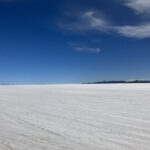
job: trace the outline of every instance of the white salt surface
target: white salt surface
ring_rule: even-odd
[[[0,86],[0,150],[150,150],[150,84],[104,84],[99,85],[44,85]]]

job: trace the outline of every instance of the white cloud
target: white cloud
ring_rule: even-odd
[[[91,47],[86,45],[82,43],[68,43],[70,47],[77,51],[82,52],[82,51],[86,51],[96,53],[98,53],[102,50],[100,48],[96,47]]]
[[[71,31],[78,34],[82,34],[84,32],[95,31],[100,33],[104,32],[108,34],[108,33],[112,32],[118,34],[119,34],[125,37],[140,38],[150,38],[150,24],[149,22],[138,25],[133,26],[129,25],[125,25],[121,26],[113,25],[104,19],[105,18],[101,16],[101,14],[95,11],[87,11],[85,12],[76,16],[77,17],[76,21],[71,23],[69,22],[62,23],[61,26],[64,29],[68,31]],[[86,47],[80,47],[75,50],[82,51],[85,49],[89,51],[90,51],[90,49]],[[98,49],[91,49],[91,51],[98,51]],[[129,2],[125,4],[127,5],[132,4],[130,3],[134,1]],[[137,1],[141,1],[139,0],[134,0],[135,5]],[[150,3],[150,0],[142,0],[145,1],[149,1]],[[149,7],[150,7],[150,5],[146,6]],[[143,10],[144,12],[144,7]],[[147,3],[148,5],[148,2]],[[142,8],[142,5],[141,6]],[[139,10],[140,12],[140,9]]]
[[[145,38],[146,38],[150,37],[150,22],[149,24],[145,24],[137,26],[126,26],[114,27],[114,30],[118,33],[126,37],[127,37],[142,38],[140,39]]]
[[[131,26],[127,25],[124,26],[114,27],[113,28],[116,32],[126,37],[143,38],[149,38],[150,36],[150,23],[149,21],[146,23],[144,23],[140,25]],[[134,10],[137,14],[141,14],[141,16],[144,14],[150,14],[150,0],[125,0],[125,6],[129,7]]]
[[[100,48],[86,47],[87,46],[83,47],[75,47],[74,49],[77,51],[83,51],[96,52],[97,53],[101,51]]]
[[[67,31],[71,31],[77,33],[86,32],[88,31],[97,29],[98,30],[103,30],[103,32],[107,25],[106,20],[101,17],[96,16],[96,12],[94,11],[86,11],[88,12],[84,12],[80,13],[73,17],[76,20],[74,21],[62,21],[60,24],[60,21],[57,25],[62,28],[66,30]]]
[[[150,0],[126,0],[128,1],[124,4],[127,6],[133,9],[138,13],[150,13]]]
[[[107,22],[102,19],[93,15],[96,14],[93,11],[89,12],[91,11],[84,13],[84,16],[88,19],[90,28],[98,31],[115,31],[117,33],[122,35],[126,37],[142,38],[146,38],[150,37],[150,23],[146,24],[139,25],[135,26],[127,26],[129,25],[121,26],[112,26],[110,23],[109,26]]]
[[[97,28],[99,30],[103,29],[103,27],[104,29],[106,25],[106,21],[100,17],[96,17],[95,15],[97,14],[93,11],[87,11],[89,12],[85,12],[83,15],[83,18],[88,22],[89,28],[92,28],[90,29],[95,28],[93,29]]]

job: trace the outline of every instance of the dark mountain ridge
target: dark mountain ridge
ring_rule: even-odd
[[[150,80],[137,80],[129,81],[119,80],[121,81],[115,80],[111,80],[113,81],[103,81],[91,82],[83,83],[86,84],[113,84],[126,83],[150,83]]]

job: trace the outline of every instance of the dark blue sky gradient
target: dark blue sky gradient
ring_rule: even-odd
[[[103,17],[110,21],[112,25],[120,26],[129,25],[134,26],[150,19],[148,18],[139,16],[131,9],[125,6],[118,0],[114,1],[106,0],[94,0],[88,1],[82,0],[78,1],[56,0],[58,1],[41,0],[35,1],[21,0],[8,2],[4,0],[0,2],[0,83],[17,84],[52,83],[78,83],[91,81],[108,80],[148,79],[150,79],[150,37],[142,38],[130,37],[124,36],[112,31],[101,32],[92,30],[90,31],[77,31],[75,27],[74,32],[61,27],[60,24],[65,25],[76,21],[74,14],[77,18],[79,11],[100,11]],[[86,49],[82,51],[77,51],[75,47],[70,46],[70,43],[83,47]],[[95,48],[100,48],[101,52],[96,52],[86,47]]]

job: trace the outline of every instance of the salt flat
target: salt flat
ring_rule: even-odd
[[[0,150],[150,150],[150,84],[102,84],[100,85],[30,85],[8,86],[0,86]]]

